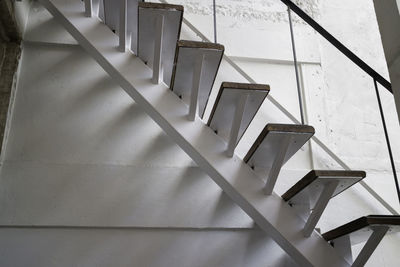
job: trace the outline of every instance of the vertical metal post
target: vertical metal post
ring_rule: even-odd
[[[92,17],[93,9],[92,0],[85,0],[85,15],[88,17]]]
[[[300,81],[298,69],[297,57],[295,44],[293,27],[292,23],[291,12],[290,8],[288,6],[288,16],[290,29],[291,39],[292,49],[294,61],[294,67],[295,71],[297,88],[299,101],[300,113],[301,118],[301,122],[304,126],[304,120],[303,107],[301,91],[300,85]]]
[[[360,267],[364,266],[372,254],[383,238],[386,234],[389,229],[389,227],[385,226],[380,226],[382,227],[377,227],[373,232],[369,238],[361,251],[357,257],[352,265],[352,267]]]
[[[286,135],[288,136],[283,137],[282,143],[279,150],[276,155],[274,161],[270,170],[269,171],[266,183],[263,189],[264,193],[267,195],[271,195],[273,191],[275,185],[280,171],[284,162],[285,157],[288,149],[291,142],[292,138],[290,135]]]
[[[249,94],[245,93],[238,99],[238,103],[237,103],[235,112],[231,127],[230,135],[228,143],[227,153],[228,157],[233,157],[233,156],[236,146],[238,140],[238,136],[240,129],[241,124],[243,117],[248,95]]]
[[[188,119],[192,121],[194,121],[197,113],[198,107],[198,97],[200,86],[203,67],[204,59],[204,53],[200,52],[201,53],[197,55],[196,61],[193,72],[192,84],[192,88],[191,92]]]
[[[214,43],[217,43],[217,29],[216,14],[216,0],[213,0],[213,16],[214,24],[213,22],[214,26]]]
[[[383,110],[379,91],[376,79],[374,79],[374,83],[377,99],[381,117],[383,127],[386,141],[390,160],[393,174],[399,203],[400,203],[400,188],[395,165],[392,152],[390,141],[388,134],[385,118]]]
[[[125,52],[126,50],[127,29],[127,0],[120,0],[120,12],[119,31],[119,48],[121,52]]]
[[[333,246],[345,259],[349,264],[351,264],[355,261],[353,261],[351,245],[350,235],[345,235],[333,240]]]
[[[308,110],[306,94],[305,87],[306,87],[306,83],[304,75],[304,68],[302,64],[298,64],[300,81],[301,89],[301,93],[303,97],[303,107],[304,119],[304,123],[307,124],[309,123]],[[312,142],[310,141],[308,141],[309,152],[311,169],[314,169],[314,165],[313,151]]]
[[[156,33],[154,47],[153,71],[153,76],[152,80],[154,84],[158,84],[162,81],[163,77],[162,62],[162,48],[163,44],[162,43],[163,35],[164,21],[164,17],[163,15],[159,15],[156,19]]]
[[[305,237],[309,237],[314,230],[314,229],[327,205],[330,199],[334,193],[340,181],[336,180],[330,182],[325,185],[321,193],[311,214],[307,220],[307,221],[303,229],[303,233]]]

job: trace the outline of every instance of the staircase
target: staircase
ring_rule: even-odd
[[[267,124],[243,160],[234,154],[235,148],[271,89],[266,84],[249,84],[226,82],[221,84],[215,104],[208,101],[224,52],[224,45],[218,44],[179,40],[183,13],[183,6],[135,1],[100,1],[100,17],[104,24],[93,14],[91,1],[85,1],[87,11],[80,0],[39,0],[53,16],[128,94],[190,157],[249,217],[301,266],[362,266],[374,250],[367,249],[354,261],[347,255],[352,252],[349,244],[340,246],[347,249],[345,254],[338,246],[338,242],[328,242],[343,236],[350,236],[358,227],[341,234],[329,233],[321,235],[314,229],[330,199],[363,179],[366,175],[363,171],[313,170],[281,197],[273,192],[281,168],[314,134],[314,127],[306,125]],[[378,239],[374,230],[370,237],[376,241],[374,248],[391,227],[399,224],[398,217],[393,216],[385,222],[385,231],[378,231]],[[213,105],[211,115],[207,123],[202,120],[207,105]],[[125,51],[128,46],[131,51]],[[132,51],[138,56],[133,56]]]

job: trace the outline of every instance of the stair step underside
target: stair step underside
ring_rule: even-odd
[[[366,173],[363,171],[357,171],[335,170],[312,170],[286,192],[281,196],[285,201],[289,201],[297,195],[305,193],[311,199],[311,203],[315,203],[316,199],[312,199],[319,196],[323,187],[326,183],[334,180],[338,180],[338,184],[332,196],[333,197],[339,194],[361,180],[366,177]]]
[[[368,215],[370,216],[365,216],[350,222],[346,224],[334,229],[327,232],[322,235],[325,240],[329,241],[334,240],[341,237],[346,235],[350,235],[352,245],[357,244],[366,241],[369,237],[375,226],[385,226],[389,227],[388,233],[394,233],[400,231],[400,216],[390,215]]]
[[[267,171],[272,166],[273,160],[272,154],[274,156],[281,146],[281,143],[285,137],[292,137],[291,141],[284,160],[284,164],[310,139],[315,132],[314,128],[310,126],[304,125],[276,124],[268,124],[262,131],[244,158],[244,161],[253,167],[256,167]]]
[[[195,75],[196,65],[199,64],[198,60],[203,60],[200,77],[200,82],[198,92],[198,110],[201,118],[203,116],[219,67],[224,51],[224,46],[218,44],[183,40],[179,40],[176,45],[176,52],[174,60],[174,66],[171,81],[171,90],[177,95],[183,99],[183,101],[189,104],[193,85],[193,79]]]
[[[241,83],[223,82],[218,93],[216,100],[212,109],[210,117],[207,124],[209,126],[220,136],[227,141],[230,139],[232,125],[235,119],[240,121],[238,134],[234,144],[236,146],[253,119],[269,92],[270,88],[268,85],[258,84],[249,84]],[[246,98],[243,111],[243,114],[239,114],[240,118],[235,118],[235,112],[242,97]]]
[[[128,0],[127,3],[127,30],[126,28],[128,38],[130,38],[131,48],[134,53],[137,53],[137,46],[138,24],[138,3],[144,0]],[[119,31],[119,25],[120,9],[121,1],[109,0],[99,0],[103,2],[104,22],[112,31],[117,32]]]
[[[141,2],[140,1],[138,11],[138,41],[137,43],[138,57],[142,59],[145,63],[151,67],[153,67],[154,53],[154,49],[156,41],[158,20],[162,17],[163,19],[162,36],[162,41],[161,60],[163,81],[169,86],[170,84],[177,41],[178,41],[180,34],[183,15],[183,6],[176,5]]]
[[[331,198],[342,192],[354,184],[362,180],[367,174],[363,171],[324,170],[312,170],[284,194],[282,196],[283,200],[288,202],[305,221],[303,233],[305,236],[309,236],[316,226]]]
[[[222,188],[224,192],[254,220],[260,228],[264,231],[276,242],[301,266],[349,266],[343,257],[339,256],[329,244],[318,233],[313,233],[310,238],[304,238],[301,234],[302,221],[282,199],[275,194],[266,197],[260,189],[263,183],[255,173],[238,157],[229,158],[224,155],[225,143],[206,125],[199,118],[192,122],[187,120],[187,106],[172,92],[163,84],[156,85],[151,83],[152,71],[139,59],[128,52],[122,53],[115,49],[119,41],[116,35],[111,34],[107,26],[102,24],[97,18],[87,18],[82,11],[85,6],[78,0],[39,0],[55,18],[103,68],[134,100],[197,164],[205,172]]]

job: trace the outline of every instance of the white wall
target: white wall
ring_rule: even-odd
[[[322,95],[313,99],[324,103],[320,110],[313,110],[314,114],[321,117],[325,123],[318,129],[323,139],[348,165],[354,168],[367,170],[368,175],[367,182],[393,206],[399,211],[399,205],[396,193],[389,159],[372,78],[344,57],[335,48],[321,39],[321,54],[325,85]],[[389,80],[389,75],[381,42],[379,30],[374,10],[373,1],[365,1],[361,0],[351,1],[336,0],[321,2],[321,24],[356,54],[385,78]],[[380,86],[380,92],[391,139],[395,159],[399,176],[400,146],[400,129],[392,95]]]

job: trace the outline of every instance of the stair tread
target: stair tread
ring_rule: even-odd
[[[268,124],[265,129],[264,129],[262,134],[264,134],[264,130],[265,131],[265,135],[269,132],[276,131],[283,132],[287,132],[306,133],[310,133],[314,134],[315,133],[315,129],[311,126],[307,125],[285,124]]]
[[[163,3],[145,2],[140,2],[139,5],[140,8],[147,8],[158,9],[173,10],[184,11],[184,7],[181,5],[169,4]]]
[[[368,215],[370,216],[365,216],[352,221],[346,224],[334,229],[327,232],[322,235],[325,240],[330,241],[342,236],[353,233],[364,228],[374,225],[400,226],[400,216],[392,215]]]
[[[299,148],[310,138],[316,132],[312,126],[305,125],[283,124],[267,124],[259,135],[254,143],[244,158],[244,162],[248,163],[252,157],[253,157],[257,150],[262,144],[266,138],[270,133],[277,133],[298,134],[303,134],[307,136],[304,141]],[[287,158],[289,158],[293,155],[291,155]]]
[[[210,127],[226,140],[229,140],[230,136],[230,131],[235,114],[237,103],[244,92],[248,93],[247,102],[245,106],[243,117],[240,125],[237,143],[238,143],[261,106],[264,100],[268,94],[270,89],[269,85],[263,84],[236,83],[234,82],[223,82],[220,87],[217,97],[212,109],[207,125]]]
[[[235,89],[251,90],[255,90],[270,91],[270,86],[266,84],[261,84],[247,83],[229,82],[223,82],[221,85],[221,87],[228,89],[230,88]]]
[[[176,50],[172,73],[170,89],[177,95],[182,98],[185,103],[189,104],[190,100],[192,85],[193,73],[198,55],[202,53],[205,55],[204,60],[207,67],[202,70],[201,81],[198,96],[198,108],[200,117],[203,117],[209,98],[224,52],[224,46],[220,44],[209,43],[205,42],[199,42],[183,40],[179,40],[176,45]]]
[[[127,2],[127,34],[131,39],[131,49],[137,54],[137,34],[138,24],[137,26],[138,20],[138,4],[144,0],[131,0]],[[115,31],[118,30],[119,23],[120,9],[120,1],[110,0],[103,0],[104,16],[104,22],[110,29]]]
[[[179,39],[181,30],[181,26],[183,18],[183,6],[179,5],[175,5],[154,3],[140,2],[138,6],[138,29],[137,54],[146,64],[152,66],[154,58],[154,47],[156,35],[156,22],[160,14],[164,17],[162,44],[162,52],[161,57],[163,70],[162,73],[163,81],[169,86],[171,81],[174,59],[176,51],[176,44]]]
[[[337,195],[362,179],[366,177],[365,171],[361,171],[339,170],[312,170],[300,180],[285,193],[281,196],[286,202],[292,198],[308,186],[315,182],[319,178],[323,178],[325,179],[330,177],[343,178],[348,178],[350,179],[355,178],[351,184],[347,184],[342,186],[338,186],[338,189],[333,196]]]
[[[196,48],[211,49],[224,50],[224,46],[220,44],[216,43],[203,42],[199,41],[183,40],[179,40],[177,44],[179,48],[180,47]]]

